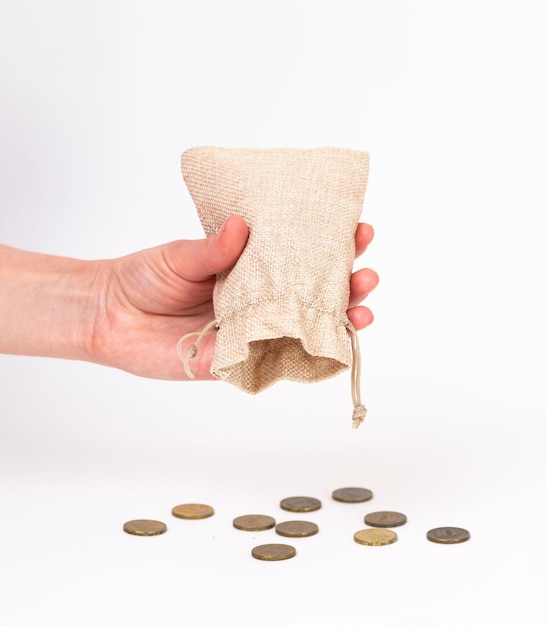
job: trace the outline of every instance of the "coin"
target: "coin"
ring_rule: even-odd
[[[276,533],[282,536],[295,538],[298,537],[308,537],[317,534],[319,529],[316,523],[305,521],[288,521],[277,524],[276,529]]]
[[[405,514],[389,511],[379,511],[377,512],[370,513],[365,516],[364,521],[367,525],[382,528],[391,528],[404,525],[407,521]]]
[[[470,533],[466,529],[454,527],[439,527],[428,531],[426,535],[428,540],[436,543],[447,544],[453,544],[465,542],[470,539]]]
[[[257,559],[268,561],[276,561],[290,559],[296,555],[296,551],[294,547],[284,544],[265,544],[257,546],[252,549],[252,556]]]
[[[381,546],[391,544],[397,541],[397,535],[394,531],[383,529],[366,529],[358,531],[354,535],[354,540],[360,544],[370,546]]]
[[[281,508],[288,511],[301,513],[304,512],[309,512],[317,510],[321,508],[321,501],[312,497],[298,496],[283,499],[280,503]]]
[[[237,529],[247,531],[260,531],[269,529],[274,527],[276,522],[274,518],[267,515],[251,514],[237,517],[233,521],[233,526]]]
[[[357,487],[348,487],[335,490],[332,494],[333,499],[340,502],[351,503],[355,503],[368,501],[373,497],[373,493],[368,489]]]
[[[140,536],[153,536],[162,534],[167,531],[167,527],[162,521],[148,520],[143,519],[141,520],[134,520],[126,522],[123,526],[123,530],[127,533]]]
[[[203,519],[211,516],[214,514],[214,510],[211,506],[204,504],[189,503],[176,506],[172,509],[172,515],[178,518],[185,519]]]

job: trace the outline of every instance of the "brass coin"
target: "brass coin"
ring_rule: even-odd
[[[268,561],[276,561],[290,559],[296,555],[296,551],[294,547],[284,544],[266,544],[257,546],[252,549],[252,556],[257,559]]]
[[[368,489],[357,487],[348,487],[335,490],[332,494],[333,499],[340,502],[351,503],[356,503],[368,501],[373,497],[373,493]]]
[[[282,536],[295,538],[300,537],[308,537],[317,534],[319,529],[316,523],[305,521],[288,521],[277,524],[276,529],[276,533]]]
[[[393,531],[385,529],[366,529],[358,531],[354,535],[354,540],[360,544],[370,546],[381,546],[391,544],[397,541],[397,534]]]
[[[280,503],[281,508],[288,511],[301,513],[314,511],[321,508],[321,501],[312,497],[298,496],[283,499]]]
[[[162,534],[167,531],[167,526],[163,522],[152,520],[133,520],[126,522],[123,526],[123,530],[127,533],[140,536],[153,536]]]
[[[465,542],[470,539],[470,532],[464,529],[455,527],[439,527],[428,531],[426,536],[428,540],[436,543],[447,544],[453,544]]]
[[[238,517],[233,520],[233,526],[237,529],[245,531],[261,531],[273,528],[276,522],[274,518],[267,515],[252,514],[250,515],[244,515]]]
[[[365,523],[370,526],[382,528],[391,528],[404,525],[407,521],[405,514],[389,511],[380,511],[367,514],[364,519]]]
[[[176,506],[172,509],[172,515],[181,519],[192,519],[192,520],[208,518],[214,514],[214,510],[211,506],[204,504],[189,503]]]

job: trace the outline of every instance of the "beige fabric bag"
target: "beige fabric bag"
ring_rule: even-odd
[[[213,296],[216,319],[185,352],[182,346],[187,336],[180,340],[178,350],[190,376],[189,359],[195,357],[201,337],[213,328],[218,331],[211,373],[251,394],[258,393],[281,379],[304,382],[314,382],[334,376],[353,365],[352,383],[355,428],[363,421],[367,409],[361,405],[359,387],[359,351],[357,335],[346,315],[349,296],[349,283],[355,256],[355,232],[361,213],[368,176],[368,154],[360,151],[335,148],[298,149],[232,149],[213,147],[196,147],[182,154],[182,173],[207,236],[218,232],[229,215],[240,214],[251,229],[247,246],[233,269],[218,276]]]

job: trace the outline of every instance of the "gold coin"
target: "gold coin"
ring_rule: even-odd
[[[268,561],[276,561],[290,559],[296,555],[296,551],[294,547],[284,544],[266,544],[257,546],[252,549],[252,556],[257,559]]]
[[[172,515],[178,518],[185,519],[193,519],[191,520],[208,518],[214,514],[214,510],[211,506],[204,504],[189,503],[176,506],[172,509]]]
[[[267,515],[251,514],[237,517],[233,521],[233,526],[237,529],[247,531],[261,531],[273,528],[276,522],[274,518]]]
[[[462,543],[470,539],[470,532],[464,529],[455,527],[440,527],[438,528],[432,529],[427,532],[427,539],[435,543],[450,544]]]
[[[163,522],[152,520],[133,520],[126,522],[123,526],[123,530],[127,533],[140,536],[153,536],[162,534],[167,531],[167,527]]]
[[[370,546],[381,546],[391,544],[397,541],[397,534],[393,531],[385,529],[366,529],[358,531],[354,535],[354,540],[360,544]]]
[[[298,496],[283,499],[280,503],[281,508],[288,511],[301,513],[314,511],[321,508],[321,501],[312,497]]]
[[[316,523],[305,521],[288,521],[277,524],[276,529],[276,533],[282,536],[295,538],[298,537],[308,537],[317,534],[319,529]]]
[[[407,521],[405,514],[389,511],[380,511],[367,514],[364,519],[365,523],[370,526],[382,528],[391,528],[404,525]]]
[[[332,494],[333,499],[340,502],[351,503],[356,503],[368,501],[373,497],[373,493],[368,489],[357,487],[348,487],[346,488],[342,488],[335,490]]]

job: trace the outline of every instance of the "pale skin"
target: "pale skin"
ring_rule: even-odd
[[[178,339],[189,332],[199,331],[214,318],[212,294],[216,274],[229,269],[236,263],[247,242],[249,228],[239,216],[231,216],[217,235],[197,240],[179,240],[118,258],[92,261],[40,254],[0,245],[0,353],[18,355],[41,356],[81,360],[118,368],[140,376],[168,380],[188,379],[175,349]],[[373,322],[373,313],[362,302],[379,282],[375,270],[364,268],[351,275],[348,317],[356,329],[361,330]],[[215,338],[214,334],[204,338],[192,367],[196,380],[212,380],[210,370]],[[360,223],[357,228],[355,240],[356,256],[362,255],[374,236],[371,225]]]

